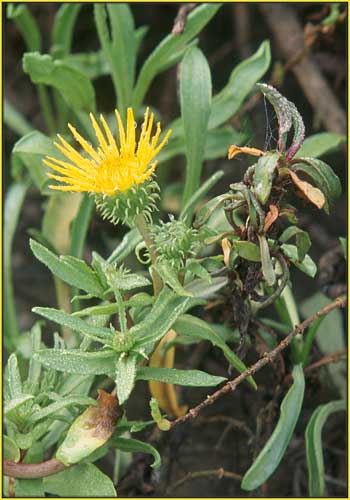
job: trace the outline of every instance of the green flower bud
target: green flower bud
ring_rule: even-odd
[[[141,184],[136,184],[124,192],[119,192],[114,195],[95,194],[94,197],[97,209],[99,210],[103,218],[108,220],[115,225],[121,222],[131,227],[134,226],[134,222],[137,215],[142,214],[148,219],[153,211],[157,210],[157,202],[159,198],[159,187],[156,181],[152,180]]]

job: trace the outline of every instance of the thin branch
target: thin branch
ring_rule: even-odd
[[[44,462],[33,464],[18,463],[8,460],[4,460],[4,475],[15,478],[29,479],[37,478],[46,477],[59,472],[67,468],[65,465],[54,458],[53,458]]]
[[[316,362],[309,365],[304,369],[304,373],[306,374],[325,365],[332,363],[336,363],[340,361],[341,360],[346,359],[346,352],[343,350],[332,353],[332,354],[325,356]]]
[[[208,397],[195,407],[191,409],[183,416],[178,418],[172,422],[172,427],[173,427],[190,419],[196,418],[200,411],[207,406],[212,404],[223,395],[235,390],[240,384],[276,358],[280,352],[287,348],[297,334],[303,334],[304,330],[318,318],[327,314],[336,308],[345,307],[347,299],[346,296],[341,296],[305,320],[294,328],[272,351],[264,353],[264,355],[255,363],[234,379],[228,382],[221,388]]]
[[[208,478],[213,476],[219,479],[226,478],[233,479],[238,481],[242,481],[242,476],[232,472],[224,470],[223,468],[218,468],[220,469],[207,470],[192,472],[187,473],[185,476],[168,487],[167,492],[175,490],[186,482],[190,480],[201,478]]]
[[[180,7],[177,15],[174,22],[174,25],[172,29],[172,35],[178,35],[182,34],[185,28],[187,17],[189,13],[196,5],[196,3],[189,3]]]

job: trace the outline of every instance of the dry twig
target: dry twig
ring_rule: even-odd
[[[183,33],[185,26],[188,14],[196,5],[196,3],[189,3],[180,7],[177,15],[175,19],[174,24],[172,31],[173,36],[174,35],[179,35]]]
[[[206,470],[202,471],[190,472],[184,476],[184,477],[177,481],[173,484],[169,486],[167,492],[174,490],[183,485],[187,481],[196,479],[201,478],[205,478],[216,477],[219,479],[226,478],[233,479],[238,481],[242,481],[242,476],[232,472],[224,470],[223,468],[218,468],[220,469]]]
[[[327,314],[336,308],[345,307],[346,303],[346,296],[341,296],[305,320],[294,328],[272,351],[266,353],[255,363],[234,379],[228,382],[221,388],[215,392],[195,407],[191,409],[183,416],[178,418],[172,422],[172,427],[173,427],[190,419],[196,418],[200,411],[207,406],[212,404],[223,395],[235,390],[243,381],[257,372],[267,364],[272,362],[278,355],[281,352],[289,346],[295,336],[304,332],[304,330],[318,318]]]

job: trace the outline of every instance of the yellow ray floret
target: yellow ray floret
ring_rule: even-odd
[[[167,132],[163,140],[157,145],[161,131],[159,122],[154,135],[151,139],[154,117],[147,107],[138,144],[136,140],[135,122],[132,108],[127,109],[127,125],[125,130],[119,112],[115,111],[119,132],[119,147],[107,123],[102,115],[100,117],[102,130],[92,113],[90,117],[99,145],[98,149],[94,149],[77,131],[72,125],[68,124],[70,131],[84,152],[80,154],[64,139],[58,134],[59,142],[54,144],[69,161],[64,161],[48,156],[43,162],[56,173],[49,173],[48,177],[64,184],[62,185],[49,185],[50,188],[63,191],[98,193],[112,195],[126,191],[134,185],[141,184],[151,176],[157,165],[157,161],[152,161],[168,140],[171,131]]]

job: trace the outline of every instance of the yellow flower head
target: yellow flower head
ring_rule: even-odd
[[[133,186],[145,182],[153,173],[157,165],[157,161],[151,162],[167,141],[172,131],[167,132],[163,140],[157,145],[161,131],[160,123],[158,123],[155,134],[151,139],[154,117],[147,107],[138,144],[136,140],[136,134],[134,117],[132,109],[128,107],[127,114],[127,128],[125,132],[119,112],[115,111],[119,132],[119,148],[107,123],[101,114],[100,119],[103,127],[102,131],[94,116],[90,113],[90,118],[100,147],[95,149],[82,137],[72,125],[68,124],[70,131],[87,155],[83,155],[78,152],[58,134],[60,142],[54,144],[70,162],[64,161],[51,157],[47,157],[44,163],[60,175],[49,173],[47,176],[62,183],[65,185],[49,185],[50,188],[63,191],[86,192],[111,196],[126,191]]]

